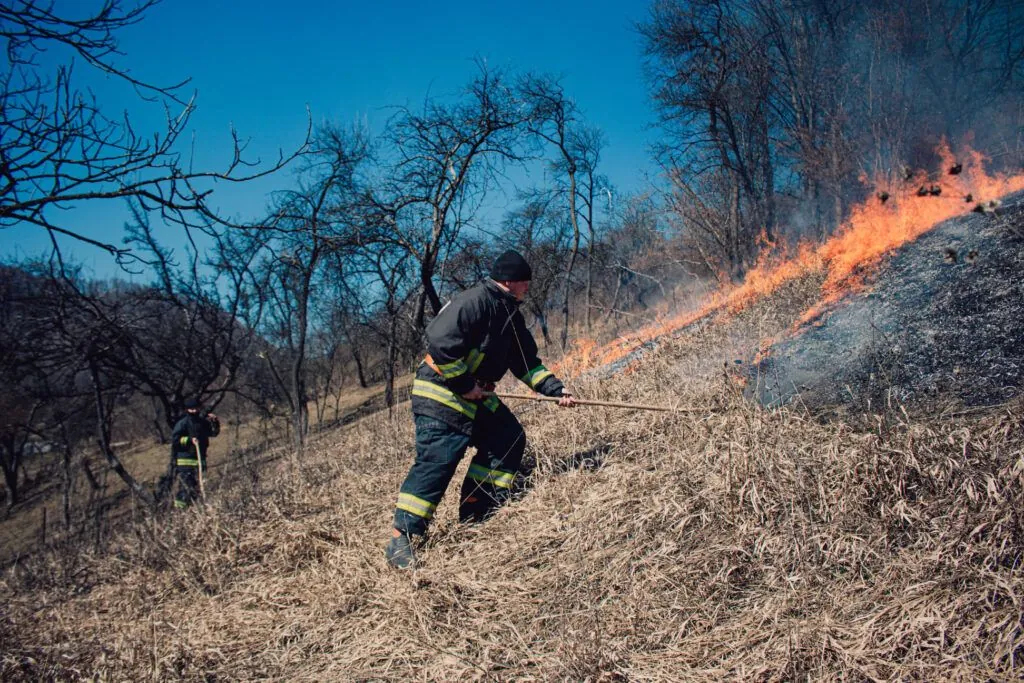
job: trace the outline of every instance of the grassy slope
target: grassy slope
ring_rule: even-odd
[[[7,576],[0,630],[2,677],[202,678],[316,680],[564,679],[625,680],[850,678],[1015,680],[1022,650],[1022,436],[1019,404],[995,413],[938,420],[893,415],[856,425],[818,422],[795,410],[764,412],[742,401],[722,362],[750,356],[759,341],[785,328],[810,292],[795,286],[737,318],[689,330],[615,379],[576,383],[581,396],[695,407],[709,412],[700,417],[603,409],[561,410],[548,404],[518,405],[537,465],[525,495],[482,526],[458,526],[451,499],[446,499],[417,572],[388,571],[382,557],[395,493],[412,457],[412,424],[404,406],[391,420],[382,414],[326,434],[301,462],[283,457],[262,468],[239,463],[208,509],[131,526],[106,557],[38,557]]]
[[[61,519],[62,495],[59,455],[55,453],[47,457],[33,459],[26,463],[27,476],[40,481],[13,509],[5,509],[0,520],[0,567],[6,567],[19,558],[36,551],[43,536],[49,541],[64,536]],[[212,450],[206,484],[217,487],[224,473],[232,471],[229,454],[259,448],[268,449],[267,444],[287,439],[288,417],[265,423],[240,423],[230,415],[221,415],[224,430],[212,443]],[[93,495],[99,495],[109,509],[106,514],[116,523],[126,516],[134,516],[137,511],[122,481],[111,471],[101,453],[94,451],[84,453],[105,489],[97,493],[91,492],[83,474],[77,476],[72,496],[73,518],[72,533],[84,536],[95,536],[94,520],[84,518],[83,512]],[[166,471],[169,445],[148,441],[135,444],[116,443],[116,453],[132,476],[153,486]],[[337,409],[342,420],[357,415],[367,406],[383,403],[383,389],[379,386],[362,389],[357,386],[348,389],[338,397]],[[324,414],[325,423],[335,419],[335,405],[333,401]],[[411,379],[403,377],[395,383],[398,391],[406,389]],[[317,428],[315,404],[310,403],[310,418],[313,429]]]

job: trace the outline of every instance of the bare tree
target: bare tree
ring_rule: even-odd
[[[117,384],[110,386],[103,380],[97,359],[93,353],[100,345],[90,345],[85,352],[89,373],[93,383],[95,399],[97,436],[97,443],[100,451],[105,457],[112,470],[122,479],[136,497],[151,507],[155,507],[157,500],[152,491],[137,480],[129,473],[113,449],[111,435],[113,427],[113,404],[117,397]]]
[[[598,250],[597,237],[597,205],[602,198],[597,195],[607,192],[607,206],[610,211],[612,191],[609,180],[597,171],[600,161],[600,155],[605,143],[603,133],[594,127],[583,127],[573,133],[571,140],[572,153],[579,160],[577,190],[579,197],[580,218],[587,231],[587,253],[584,301],[585,311],[584,318],[586,331],[591,332],[594,285],[595,258]]]
[[[529,129],[532,134],[555,147],[556,160],[551,164],[558,172],[564,173],[567,181],[566,197],[568,202],[569,220],[572,230],[572,238],[565,270],[565,286],[562,302],[563,325],[560,337],[561,349],[567,349],[573,275],[580,248],[581,235],[579,226],[577,204],[578,197],[577,180],[579,161],[576,154],[578,150],[574,144],[575,126],[578,115],[576,106],[567,96],[560,82],[555,78],[529,75],[520,82],[520,93],[529,108]]]
[[[705,174],[716,174],[728,207],[725,221],[719,224],[717,240],[723,251],[713,255],[733,280],[743,278],[762,231],[771,242],[775,227],[775,170],[772,159],[772,131],[776,123],[771,103],[772,73],[768,66],[768,39],[762,27],[750,23],[745,0],[699,0],[685,3],[677,0],[662,0],[655,4],[650,22],[641,29],[647,38],[656,101],[671,139],[660,152],[667,166],[684,169],[675,180],[693,190],[694,180]]]
[[[328,253],[356,244],[358,226],[354,223],[356,196],[360,191],[356,176],[358,167],[367,157],[367,148],[360,134],[347,135],[335,128],[325,127],[319,134],[298,189],[279,193],[273,216],[259,229],[266,234],[265,243],[269,253],[263,262],[268,279],[262,294],[269,303],[272,338],[284,345],[287,351],[287,375],[281,375],[275,365],[272,369],[289,403],[296,446],[303,449],[309,424],[307,375],[308,345],[315,296],[314,289]],[[273,363],[272,356],[266,355],[268,362]]]
[[[38,305],[39,281],[22,270],[5,266],[0,269],[0,383],[3,387],[0,397],[0,410],[4,416],[0,424],[0,465],[8,495],[7,503],[9,507],[19,501],[21,492],[21,473],[25,455],[32,438],[40,433],[42,419],[48,398],[46,365],[49,360],[47,337],[48,330]]]
[[[433,280],[444,252],[455,244],[461,229],[471,217],[501,164],[518,160],[514,146],[523,117],[502,72],[491,69],[481,62],[478,74],[467,87],[462,97],[451,104],[428,99],[419,113],[403,106],[389,124],[386,140],[396,157],[367,197],[370,215],[366,224],[378,227],[377,240],[398,245],[415,260],[422,289],[415,315],[415,325],[423,330],[427,303],[435,314],[441,309],[441,300]]]
[[[522,195],[524,203],[506,215],[502,227],[503,239],[498,242],[502,248],[514,248],[520,251],[531,265],[533,273],[529,295],[523,305],[537,321],[545,344],[551,344],[549,324],[549,307],[555,304],[556,295],[564,283],[564,268],[569,238],[564,226],[568,224],[567,212],[558,201],[559,193],[551,191],[538,191]]]
[[[68,263],[55,261],[34,265],[29,272],[33,278],[32,311],[45,333],[36,347],[44,360],[37,382],[46,410],[40,414],[48,419],[38,430],[39,437],[53,443],[63,443],[68,451],[79,447],[81,419],[93,418],[105,441],[100,445],[112,465],[110,432],[115,428],[130,438],[142,438],[149,427],[163,440],[179,414],[184,397],[195,396],[214,406],[229,392],[236,392],[247,351],[256,341],[252,330],[240,324],[236,315],[247,293],[218,275],[200,277],[193,257],[191,267],[179,268],[168,252],[155,243],[145,222],[128,228],[132,242],[145,243],[138,253],[147,254],[157,281],[152,287],[119,282],[88,282]],[[162,498],[171,483],[165,475],[158,486],[156,498]],[[73,405],[89,393],[88,410]],[[240,258],[232,267],[237,273],[248,267]],[[145,408],[152,408],[152,421],[143,422]],[[119,475],[134,488],[135,483],[119,471]],[[111,405],[111,396],[120,400]]]
[[[323,299],[325,328],[323,334],[332,339],[333,344],[344,344],[355,366],[357,380],[361,388],[366,388],[369,384],[367,367],[370,349],[377,344],[366,339],[366,329],[361,323],[364,318],[365,306],[361,292],[363,283],[351,260],[352,255],[341,252],[334,252],[329,257],[330,261],[325,273],[325,283],[326,287]]]
[[[372,247],[361,252],[360,256],[366,272],[370,277],[365,291],[369,296],[363,296],[370,310],[378,312],[367,321],[376,334],[385,351],[384,360],[385,405],[391,410],[396,403],[395,386],[395,369],[401,355],[421,350],[417,343],[414,349],[411,340],[419,338],[407,304],[415,294],[417,288],[409,281],[407,261],[411,258],[408,252],[395,248]]]
[[[844,219],[847,205],[865,197],[864,177],[905,183],[915,169],[934,169],[938,144],[943,137],[956,149],[965,144],[996,153],[1003,165],[1014,162],[1021,120],[1019,104],[1024,87],[1024,7],[1009,0],[916,0],[898,5],[881,1],[793,2],[789,0],[657,0],[642,31],[646,38],[653,94],[667,134],[659,157],[673,179],[673,203],[698,257],[734,279],[742,276],[763,234],[773,244],[781,205],[787,222],[824,237]]]
[[[621,197],[617,203],[611,220],[613,224],[604,234],[603,247],[606,252],[603,259],[607,262],[606,280],[613,280],[609,284],[613,290],[605,310],[604,321],[623,318],[633,309],[648,307],[648,298],[656,292],[664,294],[661,279],[666,277],[666,263],[671,261],[671,250],[659,221],[660,210],[649,195]]]
[[[267,166],[244,158],[246,144],[233,131],[234,151],[221,170],[193,170],[191,161],[176,150],[196,105],[181,94],[188,81],[163,86],[137,77],[119,62],[117,34],[140,21],[157,0],[143,0],[131,4],[118,0],[105,0],[93,11],[75,11],[68,5],[20,0],[0,1],[0,35],[7,56],[6,69],[0,75],[0,230],[19,224],[30,224],[48,232],[55,250],[61,235],[101,248],[123,262],[133,257],[130,249],[87,236],[68,224],[68,208],[89,201],[134,199],[142,210],[159,212],[166,219],[187,228],[209,229],[210,224],[225,221],[209,204],[214,180],[240,182],[277,171],[295,156],[282,154]],[[163,132],[152,135],[136,131],[126,116],[107,117],[93,94],[75,86],[75,60],[134,89],[143,101],[164,106],[167,121]],[[39,56],[45,52],[68,58],[51,73],[45,73]]]

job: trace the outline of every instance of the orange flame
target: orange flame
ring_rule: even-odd
[[[851,208],[849,216],[828,240],[819,245],[800,243],[792,256],[784,252],[773,254],[767,240],[755,267],[748,272],[743,283],[724,287],[714,292],[695,310],[662,320],[599,348],[590,340],[580,340],[557,368],[567,377],[592,367],[599,367],[623,358],[651,339],[676,331],[714,313],[736,314],[790,280],[815,273],[825,273],[821,300],[800,316],[797,327],[815,319],[843,296],[860,290],[864,285],[864,278],[882,257],[948,219],[972,211],[980,202],[992,200],[1024,188],[1024,175],[1007,176],[996,174],[990,175],[984,170],[985,156],[971,149],[964,151],[962,165],[957,175],[949,172],[958,162],[944,139],[936,151],[943,165],[936,180],[922,172],[907,181],[896,185],[878,178],[872,182],[873,192],[865,201]],[[763,344],[758,356],[763,357],[769,349]]]

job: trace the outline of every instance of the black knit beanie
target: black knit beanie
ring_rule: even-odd
[[[490,276],[493,280],[501,282],[504,281],[514,282],[523,281],[528,281],[532,279],[532,271],[530,266],[521,254],[513,250],[508,250],[499,256],[495,261],[490,272]]]

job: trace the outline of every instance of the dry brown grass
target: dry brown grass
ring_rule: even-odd
[[[416,572],[386,569],[382,555],[395,495],[412,457],[412,425],[405,405],[391,418],[377,415],[318,438],[302,462],[283,457],[262,468],[235,463],[206,509],[128,525],[104,555],[40,556],[4,576],[0,674],[6,678],[363,680],[1017,680],[1024,648],[1021,566],[1024,457],[1020,404],[943,422],[896,412],[851,423],[824,423],[796,409],[766,412],[744,402],[723,371],[723,362],[749,355],[759,340],[788,325],[787,307],[776,302],[668,341],[618,378],[577,382],[580,396],[707,409],[703,417],[599,408],[562,410],[545,403],[514,406],[527,428],[535,467],[522,496],[482,526],[459,526],[451,498],[445,500]]]
[[[63,543],[69,535],[82,539],[96,536],[97,517],[89,512],[99,505],[103,507],[103,519],[98,523],[100,534],[124,517],[133,515],[136,501],[127,495],[122,481],[110,471],[102,454],[88,444],[81,455],[99,475],[101,490],[92,492],[83,475],[77,475],[72,492],[72,527],[70,532],[62,527],[62,479],[58,453],[32,459],[25,464],[26,477],[37,483],[30,488],[24,501],[0,514],[0,568],[36,551],[44,541]],[[272,444],[289,440],[290,419],[287,415],[268,420],[250,419],[234,414],[221,414],[224,431],[213,441],[207,483],[215,487],[224,474],[232,471],[231,457],[247,459],[246,468],[265,457],[242,455],[254,451],[273,452]],[[138,480],[153,486],[166,471],[170,446],[150,438],[117,443],[115,451],[128,471]],[[309,405],[311,430],[331,429],[332,423],[346,421],[383,402],[383,387],[378,385],[365,388],[349,387],[341,395],[331,398],[322,424],[317,420],[315,403]],[[396,378],[396,392],[406,391],[411,383],[411,374]],[[342,418],[335,419],[335,407]]]

